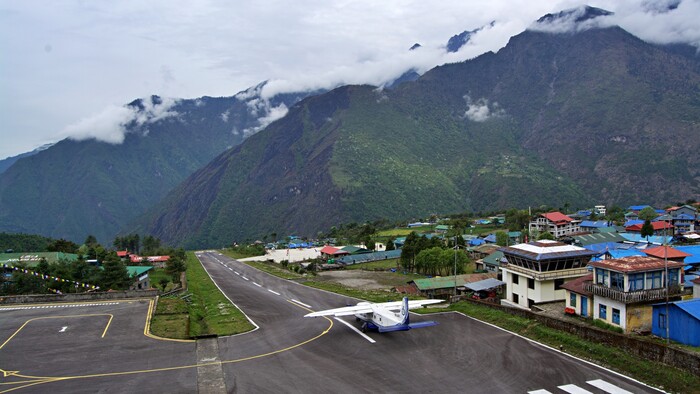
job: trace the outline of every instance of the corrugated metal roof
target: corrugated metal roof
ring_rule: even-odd
[[[700,299],[692,299],[690,300],[678,301],[670,303],[683,310],[695,318],[700,320]],[[654,306],[661,306],[666,304],[664,303],[657,304],[652,305]]]
[[[126,268],[128,273],[130,277],[139,276],[154,268],[151,266],[127,266]]]
[[[563,214],[560,212],[548,212],[550,213],[545,213],[541,214],[541,216],[555,223],[566,223],[571,222],[574,220],[568,216]]]
[[[581,235],[572,237],[576,242],[584,246],[603,243],[613,243],[622,242],[626,239],[621,235],[617,233],[592,233],[594,234]]]
[[[671,261],[666,262],[665,260],[653,257],[645,256],[631,256],[619,259],[611,259],[592,262],[589,264],[594,267],[607,269],[618,272],[629,272],[652,271],[665,268],[667,266],[670,268],[681,268],[684,264],[679,262]]]
[[[678,246],[675,248],[688,254],[691,256],[686,257],[684,261],[687,264],[695,264],[700,263],[700,245],[693,246]]]
[[[494,278],[490,278],[483,280],[465,284],[465,288],[475,291],[485,290],[500,286],[507,284],[506,283]]]
[[[648,248],[644,250],[644,253],[650,256],[661,258],[669,258],[674,259],[685,258],[691,255],[675,248],[667,246],[659,246],[652,248]]]
[[[454,287],[455,285],[455,276],[447,276],[445,277],[440,277],[416,279],[412,281],[416,286],[421,291]],[[456,276],[456,282],[457,286],[463,286],[463,284],[496,277],[497,273],[484,273],[482,274],[465,274]]]

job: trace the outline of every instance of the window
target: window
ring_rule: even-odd
[[[633,274],[629,275],[629,291],[633,291],[642,290],[644,289],[644,273],[636,273],[638,274]]]
[[[678,276],[679,272],[679,269],[669,269],[669,285],[674,285],[679,284],[679,280]]]
[[[620,325],[620,310],[615,308],[612,308],[612,322],[615,324]]]
[[[646,275],[646,289],[650,289],[661,288],[663,287],[662,282],[662,271],[654,271],[652,272],[648,272]]]
[[[555,279],[554,284],[554,289],[556,290],[560,290],[562,285],[565,283],[563,278],[558,278],[560,279]]]
[[[664,329],[666,328],[666,314],[662,313],[659,314],[658,326],[659,328]]]
[[[577,306],[577,297],[575,293],[570,293],[570,306],[574,308]]]
[[[608,271],[602,269],[596,268],[596,284],[602,285],[604,286],[608,286]]]
[[[534,290],[535,288],[535,280],[532,278],[528,278],[528,288]]]
[[[513,293],[512,296],[512,301],[517,304],[519,304],[519,298],[518,294]]]
[[[607,306],[602,304],[600,304],[599,307],[599,318],[602,319],[607,320]]]
[[[512,283],[515,284],[519,284],[519,276],[516,274],[512,274]]]
[[[610,286],[611,288],[619,291],[623,291],[624,287],[624,276],[622,273],[616,272],[612,272],[611,270],[610,275]]]

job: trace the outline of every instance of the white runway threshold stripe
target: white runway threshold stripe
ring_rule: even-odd
[[[334,317],[334,320],[344,324],[352,330],[367,340],[371,343],[375,343],[377,342],[365,334],[349,323],[337,317]]]
[[[298,300],[294,299],[290,299],[291,301],[308,308],[312,308],[312,306],[304,303]]]
[[[558,386],[558,388],[568,393],[575,394],[592,394],[591,392],[573,384],[570,384],[566,385]]]
[[[596,380],[589,381],[585,382],[599,389],[611,394],[633,394],[632,392],[625,390],[614,385],[608,382],[598,379]]]
[[[586,381],[586,383],[606,393],[613,394],[634,394],[631,392],[623,389],[613,384],[600,379],[595,380]],[[558,386],[559,389],[568,393],[577,394],[592,394],[591,392],[574,384],[568,384],[564,385]],[[553,394],[549,391],[544,389],[539,389],[541,390],[528,391],[528,394]]]

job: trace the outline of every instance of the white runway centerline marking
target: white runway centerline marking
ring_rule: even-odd
[[[249,280],[247,277],[243,276],[242,277],[243,279],[247,281]]]
[[[375,343],[377,342],[353,326],[349,323],[337,317],[334,317],[335,320],[339,322],[344,324],[367,340],[371,343]]]
[[[255,286],[259,287],[263,287],[261,285],[255,282],[252,282]]]
[[[291,301],[303,306],[308,307],[306,308],[311,308],[313,307],[300,301],[295,299],[291,299]]]
[[[240,276],[240,273],[236,271],[234,271],[235,274]]]
[[[281,294],[277,292],[270,289],[268,289],[268,291],[276,295],[281,295]]]
[[[59,332],[61,333],[66,331],[68,327],[69,326],[63,326],[61,330]]]

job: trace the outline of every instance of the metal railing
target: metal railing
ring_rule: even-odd
[[[584,283],[584,289],[589,292],[595,295],[618,301],[626,304],[642,302],[657,301],[666,298],[667,294],[667,288],[662,288],[639,290],[626,292],[590,282],[588,283]],[[680,285],[671,285],[668,290],[668,296],[674,296],[681,295],[682,291]]]

